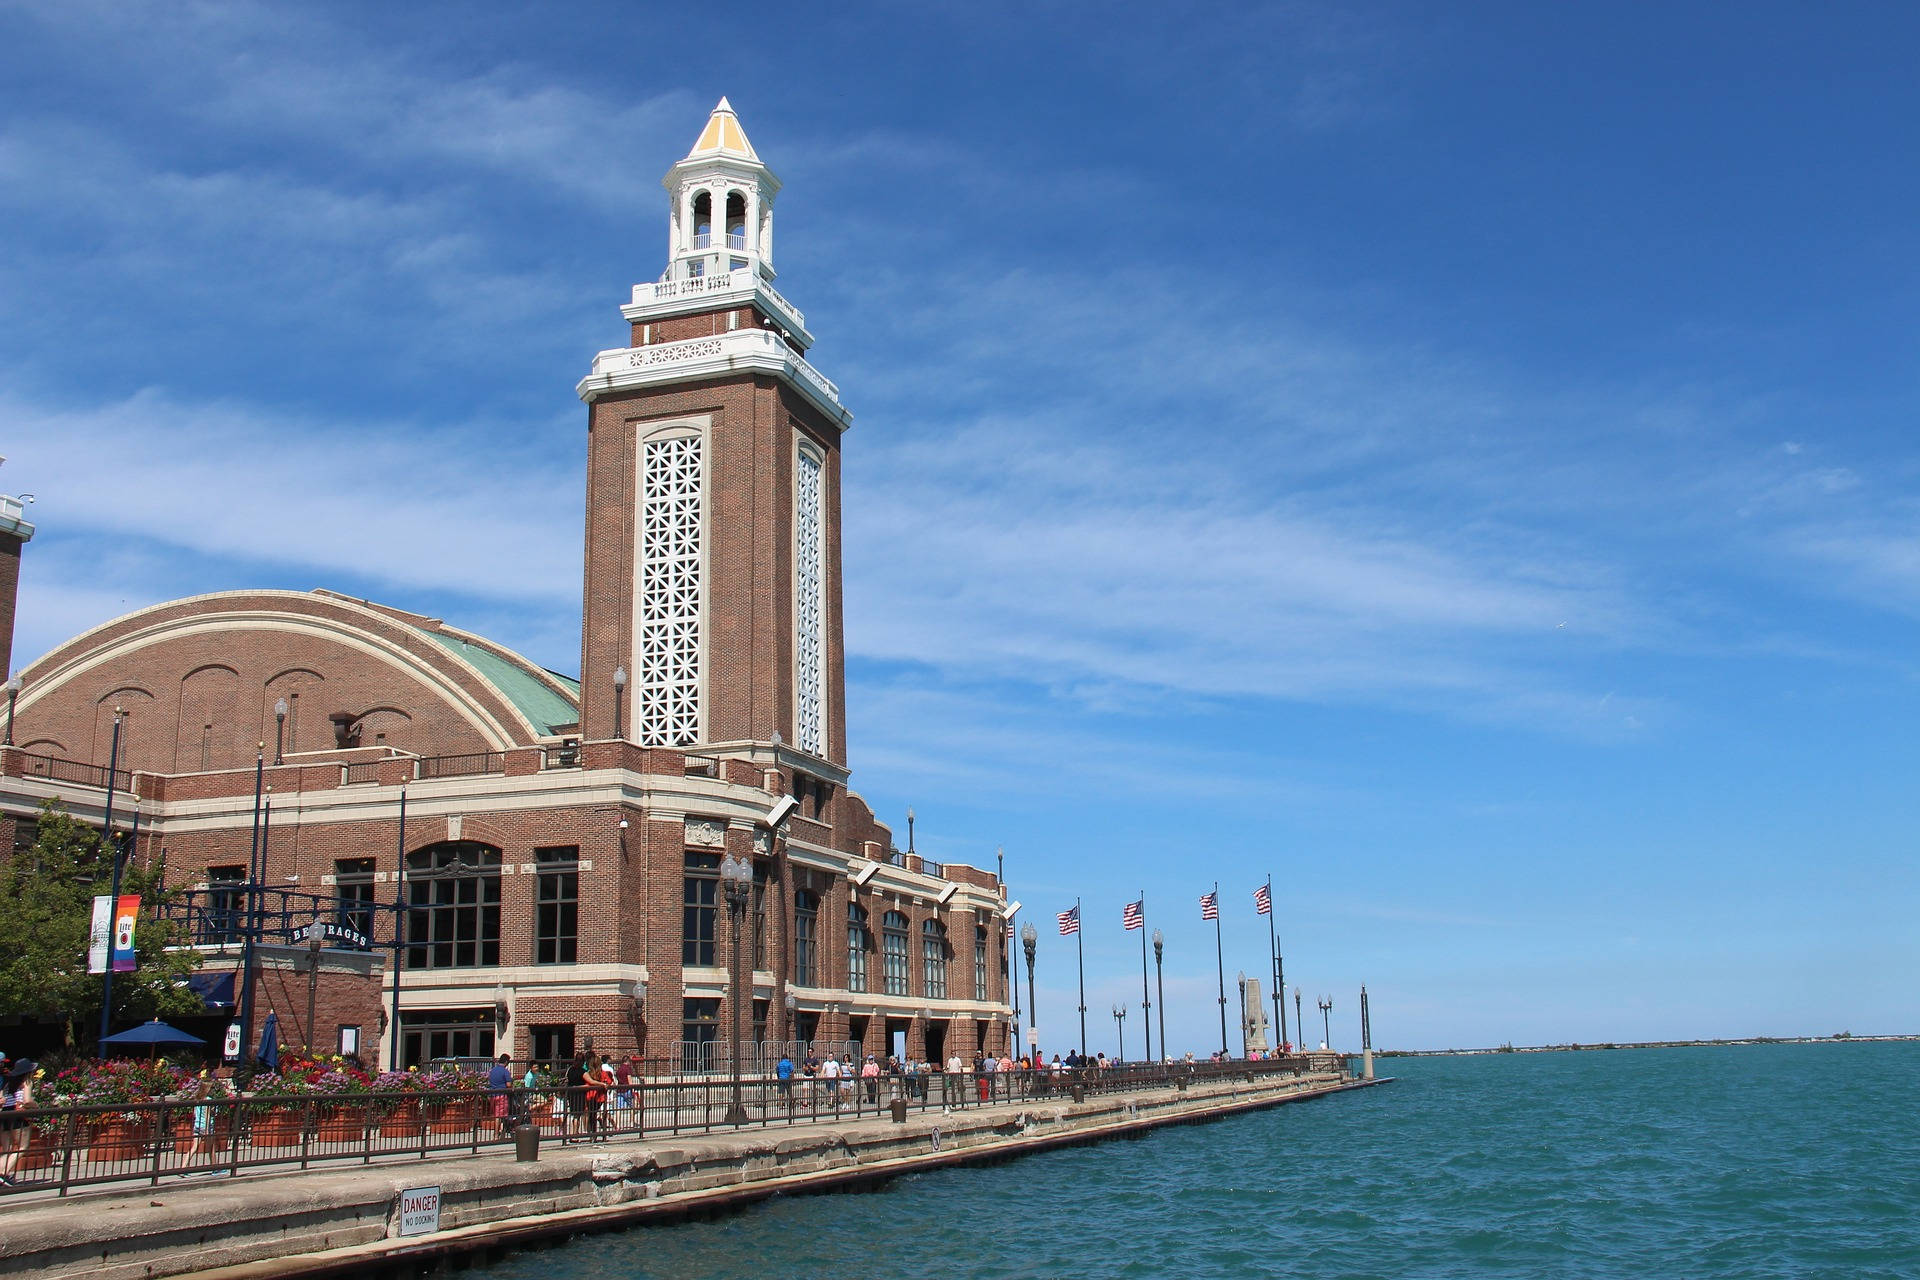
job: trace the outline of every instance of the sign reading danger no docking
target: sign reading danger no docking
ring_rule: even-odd
[[[404,1189],[401,1194],[398,1235],[402,1237],[431,1233],[439,1230],[441,1190],[438,1186]]]

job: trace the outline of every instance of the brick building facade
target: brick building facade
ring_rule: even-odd
[[[327,592],[237,591],[170,602],[114,620],[59,647],[22,671],[12,744],[0,750],[0,829],[26,818],[45,794],[98,821],[114,721],[120,719],[121,814],[138,802],[140,859],[165,858],[169,884],[190,888],[209,968],[233,965],[234,904],[266,905],[270,953],[255,977],[255,1028],[267,1007],[332,1049],[344,1027],[406,1060],[494,1052],[553,1058],[583,1046],[689,1060],[727,1038],[736,990],[747,1040],[841,1042],[935,1057],[1009,1045],[1003,890],[991,872],[899,854],[890,831],[848,785],[840,563],[840,443],[851,422],[835,388],[805,360],[812,341],[800,313],[771,287],[773,178],[723,100],[690,155],[669,170],[669,269],[624,306],[629,345],[600,353],[577,390],[589,407],[580,682],[436,619]],[[280,964],[302,927],[321,917],[332,927],[324,1009],[306,1026],[307,975]],[[752,899],[740,919],[741,976],[729,971],[734,924],[718,884],[727,859],[752,865]],[[400,1021],[388,1024],[397,979]]]

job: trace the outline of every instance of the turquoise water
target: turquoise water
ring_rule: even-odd
[[[1920,1277],[1920,1043],[1674,1049],[1385,1060],[1395,1084],[1203,1125],[1161,1129],[1142,1138],[900,1179],[878,1193],[781,1198],[724,1219],[587,1237],[475,1270],[496,1280],[626,1280],[637,1277],[1180,1277]]]

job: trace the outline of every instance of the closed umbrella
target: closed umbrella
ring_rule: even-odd
[[[264,1022],[257,1055],[257,1060],[269,1071],[277,1073],[279,1059],[277,1014],[269,1012]]]

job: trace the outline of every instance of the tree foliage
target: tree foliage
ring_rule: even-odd
[[[0,1017],[21,1016],[63,1024],[68,1050],[91,1045],[97,1036],[104,982],[102,976],[87,973],[93,896],[111,892],[112,861],[101,833],[71,817],[51,799],[39,813],[37,842],[0,867],[0,937],[8,941],[0,953]],[[121,893],[141,896],[135,939],[138,969],[113,975],[113,1023],[118,1028],[151,1018],[203,1012],[202,1002],[184,983],[199,961],[193,950],[167,950],[177,942],[177,928],[154,913],[163,899],[157,870],[140,866],[129,857],[122,870]]]

